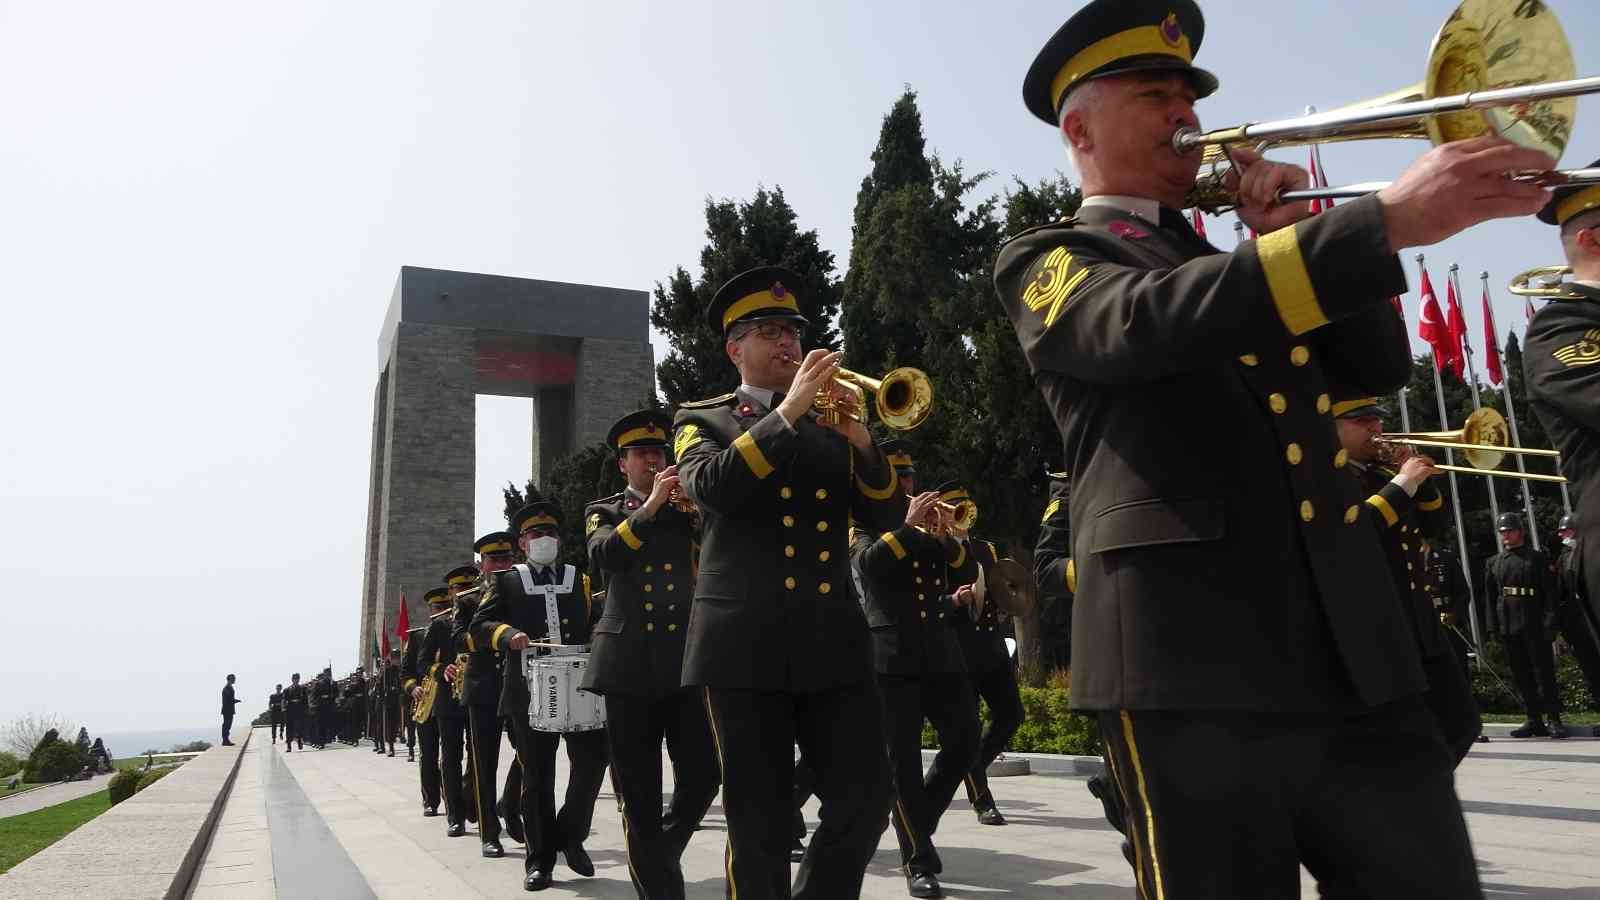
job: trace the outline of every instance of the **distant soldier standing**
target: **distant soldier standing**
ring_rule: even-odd
[[[287,732],[283,727],[283,687],[281,683],[276,685],[274,691],[269,698],[269,719],[271,739],[275,744],[281,730]]]
[[[1564,738],[1569,735],[1562,721],[1562,703],[1556,681],[1550,631],[1558,593],[1554,567],[1546,555],[1525,545],[1522,517],[1515,512],[1502,513],[1496,524],[1503,550],[1486,564],[1485,587],[1488,603],[1489,632],[1501,638],[1514,679],[1526,710],[1527,722],[1510,733],[1513,738],[1541,737]]]
[[[285,752],[292,752],[291,743],[296,748],[303,750],[309,697],[306,686],[300,683],[301,675],[297,672],[292,674],[290,687],[285,690],[283,699],[285,720],[284,734]]]

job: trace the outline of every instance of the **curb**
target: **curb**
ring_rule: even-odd
[[[4,797],[0,797],[0,807],[8,800],[26,795],[35,791],[68,783],[64,781],[58,781],[58,782],[39,784],[24,790],[19,791],[9,794]]]
[[[246,731],[245,738],[238,746],[233,763],[204,820],[173,877],[173,881],[163,896],[165,900],[183,900],[190,894],[206,852],[212,839],[242,762],[243,755],[253,735],[253,728]]]
[[[1006,752],[1002,760],[1021,760],[1027,762],[1033,774],[1091,776],[1104,773],[1104,761],[1099,756],[1083,756],[1035,753],[1018,753]],[[931,760],[937,751],[926,749],[922,751],[925,762]],[[994,772],[989,777],[1002,777]]]
[[[1514,741],[1519,744],[1526,743],[1544,743],[1553,739],[1547,738],[1535,738],[1517,739],[1511,738],[1509,733],[1516,728],[1520,727],[1520,723],[1483,723],[1482,732],[1493,740]],[[1600,726],[1582,725],[1567,725],[1570,735],[1566,740],[1589,741],[1595,740]]]

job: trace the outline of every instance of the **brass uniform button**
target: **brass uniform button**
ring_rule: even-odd
[[[816,530],[819,532],[825,532],[828,530],[829,524],[827,521],[819,521],[816,526]]]
[[[923,580],[921,576],[916,576],[915,579],[915,583],[920,584],[924,581]]]
[[[1328,413],[1331,408],[1331,401],[1328,394],[1324,393],[1319,395],[1316,401],[1316,408],[1318,413],[1324,414]]]
[[[653,572],[653,565],[648,564],[644,567],[644,571],[647,573]]]
[[[819,553],[819,561],[823,562],[827,562],[830,558],[831,555],[829,550],[824,550]]]
[[[796,548],[792,545],[787,545],[785,548],[785,556],[789,558],[793,558],[796,553]]]
[[[1300,516],[1304,522],[1309,522],[1313,521],[1315,514],[1313,504],[1308,500],[1304,500],[1300,506]]]
[[[651,602],[646,602],[643,608],[647,611],[653,611],[655,605]]]
[[[644,592],[653,592],[653,584],[648,583],[644,585]]]
[[[655,624],[652,622],[650,622],[645,625],[647,631],[653,631],[655,628]]]
[[[922,600],[926,599],[925,598],[925,594],[919,592],[917,595],[917,599]]]
[[[1333,461],[1334,468],[1341,469],[1347,465],[1349,457],[1348,450],[1341,449],[1336,454]]]
[[[785,579],[785,587],[790,590],[794,589],[796,585],[796,581],[792,576]]]
[[[667,583],[666,590],[670,592],[675,590],[675,583]]]
[[[1346,509],[1344,516],[1344,520],[1346,524],[1353,524],[1359,519],[1360,513],[1359,505],[1352,505]]]
[[[792,498],[793,494],[792,490],[786,486],[781,488],[780,493],[780,497],[786,500]]]
[[[927,617],[927,611],[923,609],[920,613],[921,618],[926,619]]]
[[[668,610],[671,611],[675,611],[677,605],[673,604],[669,604]]]
[[[664,571],[671,572],[673,569],[673,563],[665,563],[663,567]]]
[[[828,492],[824,489],[818,489],[815,494],[816,500],[824,500],[828,497]]]
[[[1310,351],[1305,345],[1297,345],[1291,349],[1290,356],[1291,364],[1297,367],[1303,366],[1310,360]]]
[[[795,518],[791,515],[786,515],[782,517],[782,522],[785,527],[793,527],[795,523]]]
[[[676,623],[669,623],[667,629],[670,632],[675,632],[678,627]]]
[[[1289,443],[1286,448],[1286,458],[1291,465],[1297,465],[1302,461],[1303,455],[1302,449],[1298,443]]]
[[[1259,363],[1259,357],[1255,354],[1244,354],[1238,358],[1240,363],[1246,366],[1253,367],[1257,366]]]
[[[1287,398],[1281,393],[1275,392],[1269,395],[1268,400],[1270,409],[1276,414],[1283,414],[1287,408]]]
[[[818,591],[822,594],[828,594],[831,590],[831,586],[829,582],[823,582],[818,586]]]
[[[562,621],[562,625],[566,625],[570,624],[570,619],[568,618],[563,618]]]
[[[913,569],[920,568],[920,562],[918,561],[913,561]]]

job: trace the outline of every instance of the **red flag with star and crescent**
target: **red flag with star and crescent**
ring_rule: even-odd
[[[1498,342],[1498,335],[1487,286],[1485,282],[1482,300],[1482,310],[1486,352],[1485,363],[1488,378],[1492,385],[1499,386],[1504,378]]]
[[[1451,341],[1448,327],[1434,291],[1427,270],[1423,269],[1422,276],[1420,319],[1418,336],[1431,346],[1436,368],[1442,371],[1447,365],[1453,365],[1450,350]]]
[[[1447,279],[1447,323],[1449,335],[1451,356],[1448,363],[1452,372],[1460,379],[1465,380],[1465,355],[1462,348],[1468,341],[1467,330],[1462,310],[1456,294],[1453,279]]]
[[[409,630],[409,621],[406,601],[403,590],[400,595],[398,623],[396,633],[397,633],[399,645],[404,648]]]

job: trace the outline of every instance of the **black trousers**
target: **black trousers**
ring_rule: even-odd
[[[551,872],[558,851],[586,840],[592,824],[595,803],[607,770],[607,738],[604,730],[558,734],[532,730],[526,715],[509,716],[514,735],[514,743],[522,772],[520,808],[527,845],[525,869],[539,868]],[[554,792],[557,749],[565,741],[569,767],[567,788],[563,804],[558,812],[555,805]]]
[[[422,797],[425,806],[437,809],[441,801],[441,792],[440,741],[439,718],[435,716],[426,721],[417,725],[416,730],[421,753],[419,772]]]
[[[869,681],[821,692],[798,694],[708,687],[703,689],[722,773],[722,800],[728,827],[726,857],[727,897],[744,900],[794,897],[800,900],[847,900],[860,894],[865,869],[887,825],[891,790],[882,716],[874,682]],[[816,775],[816,793],[822,799],[821,820],[809,843],[791,892],[789,873],[794,783],[794,748],[797,742]]]
[[[693,689],[682,689],[659,699],[611,691],[606,693],[607,734],[613,785],[619,796],[630,877],[640,900],[685,900],[685,889],[680,860],[687,843],[716,796],[719,782],[715,749],[703,702]],[[661,751],[664,741],[672,764],[673,788],[669,809],[663,815],[663,785]]]
[[[1533,720],[1546,715],[1560,716],[1563,711],[1559,690],[1555,679],[1553,651],[1549,637],[1541,627],[1525,627],[1517,634],[1501,636],[1517,689],[1523,701],[1528,719]]]
[[[965,673],[959,672],[906,677],[879,674],[878,683],[883,709],[895,799],[890,815],[900,847],[902,863],[913,874],[942,872],[942,863],[931,840],[940,820],[976,759],[979,747],[979,724],[975,696]],[[922,723],[925,717],[933,726],[939,738],[940,749],[924,777],[921,748]]]
[[[283,734],[286,748],[288,748],[292,741],[297,749],[304,749],[306,715],[303,710],[297,711],[293,709],[287,709],[285,717],[285,723]]]
[[[438,725],[440,745],[441,788],[449,824],[464,823],[468,817],[464,787],[466,775],[463,765],[466,751],[468,721],[465,716],[446,716],[436,713],[434,718]]]
[[[1600,634],[1580,599],[1572,598],[1561,604],[1556,610],[1557,626],[1576,659],[1588,685],[1591,697],[1600,702]]]
[[[280,732],[284,732],[282,713],[271,713],[269,716],[269,723],[271,740],[274,744],[279,736]]]
[[[1453,780],[1452,758],[1432,717],[1417,697],[1349,715],[1187,711],[1100,712],[1099,717],[1114,782],[1126,807],[1140,900],[1168,897],[1232,899],[1298,897],[1301,863],[1316,877],[1322,898],[1405,898],[1409,900],[1482,897],[1476,866]]]
[[[1470,679],[1449,644],[1433,657],[1423,656],[1422,661],[1428,687],[1423,699],[1457,765],[1464,759],[1482,731],[1481,715],[1472,692]]]
[[[990,721],[983,728],[977,755],[966,781],[967,795],[974,808],[979,811],[994,808],[995,804],[987,782],[986,770],[1003,751],[1025,718],[1013,667],[1009,664],[971,675],[973,689],[989,707]]]
[[[502,723],[495,706],[474,704],[468,707],[471,734],[468,743],[470,757],[470,776],[467,787],[471,794],[469,802],[473,807],[482,841],[499,840],[501,824],[496,811],[496,795],[495,786],[498,770]]]
[[[232,713],[224,713],[222,716],[222,725],[221,734],[223,743],[229,742],[232,722],[234,717]]]
[[[794,780],[794,820],[793,835],[796,840],[803,839],[807,832],[802,809],[814,793],[816,785],[816,775],[803,756],[795,761]]]

